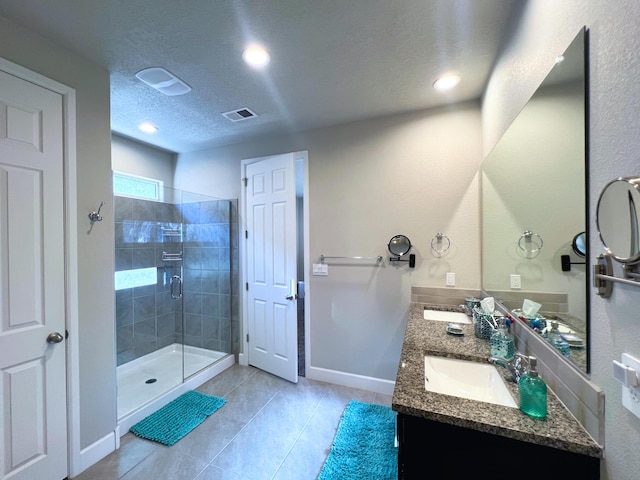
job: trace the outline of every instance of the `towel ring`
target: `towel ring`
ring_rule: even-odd
[[[435,256],[441,256],[445,253],[450,249],[451,243],[450,239],[445,235],[440,232],[438,232],[431,242],[431,250],[434,252]]]
[[[519,249],[528,254],[538,254],[543,246],[543,240],[539,235],[528,230],[526,230],[519,239],[518,244]]]

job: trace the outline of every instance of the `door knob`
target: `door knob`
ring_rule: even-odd
[[[62,342],[64,338],[63,335],[57,332],[52,332],[54,333],[50,333],[47,337],[47,343],[52,344],[56,344]]]

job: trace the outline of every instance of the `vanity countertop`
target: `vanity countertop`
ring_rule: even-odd
[[[543,420],[530,418],[515,408],[430,392],[424,388],[424,355],[434,355],[465,360],[486,362],[490,355],[489,341],[475,337],[473,324],[463,325],[464,336],[453,336],[445,333],[446,322],[423,320],[423,308],[449,310],[453,308],[413,303],[410,310],[392,402],[392,409],[400,413],[458,426],[594,457],[603,457],[603,450],[569,412],[549,388],[548,397],[548,416]],[[517,385],[512,382],[506,382],[516,402],[518,398]]]

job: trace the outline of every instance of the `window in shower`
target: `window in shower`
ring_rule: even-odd
[[[113,191],[114,195],[157,201],[162,201],[162,193],[163,181],[119,172],[118,172],[113,172]]]
[[[157,282],[157,267],[151,267],[149,268],[143,268],[127,270],[116,271],[114,275],[115,281],[115,291],[126,289],[151,285],[155,285]]]

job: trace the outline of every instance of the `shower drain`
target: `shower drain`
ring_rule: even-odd
[[[146,384],[151,384],[156,382],[158,380],[155,378],[151,378],[145,381]]]

